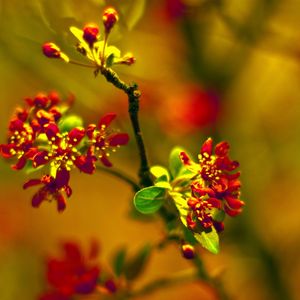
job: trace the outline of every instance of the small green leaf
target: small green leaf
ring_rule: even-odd
[[[106,64],[106,67],[111,67],[113,65],[114,59],[114,54],[109,55],[106,59],[106,63],[105,61]]]
[[[175,178],[178,176],[183,168],[183,164],[180,158],[180,153],[182,152],[186,152],[183,148],[176,146],[178,147],[174,147],[171,152],[169,158],[169,167],[172,177]]]
[[[83,121],[79,116],[75,115],[71,115],[67,116],[60,120],[59,126],[61,133],[65,132],[69,132],[72,129],[76,127],[83,127]]]
[[[125,275],[128,280],[132,280],[137,278],[142,272],[145,268],[147,263],[149,260],[152,248],[150,245],[146,245],[140,249],[137,254],[130,259],[125,263],[124,272]]]
[[[109,57],[109,56],[113,55],[114,58],[120,58],[121,54],[121,52],[117,47],[113,46],[107,46],[105,50],[105,57]]]
[[[84,40],[83,35],[83,31],[80,29],[74,26],[72,26],[69,28],[71,32],[80,42],[85,49],[87,47],[89,50],[89,46],[88,43]]]
[[[206,249],[211,252],[211,253],[216,254],[219,252],[219,238],[218,234],[214,228],[212,226],[212,230],[210,232],[206,232],[204,231],[200,233],[195,233],[194,236],[199,243]]]
[[[159,182],[155,182],[155,186],[158,187],[165,189],[170,190],[172,189],[171,184],[170,186],[169,182],[165,181],[157,181]]]
[[[116,276],[120,276],[123,272],[125,264],[126,252],[127,252],[126,248],[120,248],[115,255],[113,259],[113,268]]]
[[[170,176],[168,170],[165,168],[161,166],[152,166],[150,169],[151,174],[157,179],[161,179],[158,181],[168,181],[170,180]]]
[[[145,214],[150,214],[155,212],[159,210],[159,209],[163,204],[163,203],[165,196],[165,188],[153,186],[149,187],[147,187],[142,189],[135,194],[134,200],[134,204],[137,210],[142,213]]]
[[[180,218],[183,224],[187,227],[187,224],[186,219],[189,207],[188,206],[187,201],[181,193],[173,192],[169,193],[169,194],[174,201],[176,207],[179,213]]]

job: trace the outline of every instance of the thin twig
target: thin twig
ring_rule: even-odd
[[[132,186],[132,187],[134,191],[138,191],[140,188],[140,187],[135,181],[135,180],[128,175],[123,172],[119,170],[114,168],[114,169],[106,167],[98,166],[97,165],[97,170],[104,172],[105,172],[114,176],[118,178]]]

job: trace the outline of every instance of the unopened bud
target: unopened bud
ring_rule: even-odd
[[[99,30],[98,26],[93,24],[87,24],[83,29],[83,37],[86,42],[90,45],[90,47],[96,42],[98,38]]]
[[[187,259],[193,259],[195,256],[195,250],[193,246],[189,244],[183,244],[181,248],[183,257]]]
[[[46,42],[48,43],[44,43],[42,47],[43,54],[49,58],[58,58],[64,60],[65,62],[69,62],[69,59],[67,55],[62,52],[61,51],[59,47],[55,44],[51,42]]]
[[[135,63],[136,60],[134,56],[130,53],[129,53],[125,55],[120,62],[121,64],[132,65],[134,63]]]
[[[105,32],[108,33],[110,32],[112,28],[118,20],[118,14],[116,10],[114,8],[110,7],[105,10],[103,14],[103,23],[105,28]]]
[[[59,47],[55,44],[51,42],[49,42],[44,44],[43,44],[42,48],[44,55],[50,58],[60,58],[61,56],[61,52]]]

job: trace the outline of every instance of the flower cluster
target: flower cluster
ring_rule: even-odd
[[[83,254],[78,244],[71,242],[67,242],[63,244],[63,256],[59,258],[51,257],[47,260],[47,279],[51,288],[40,296],[38,300],[71,300],[73,296],[88,295],[95,293],[115,293],[117,290],[117,284],[111,277],[103,276],[103,272],[100,268],[96,260],[98,255],[98,249],[97,244],[92,243],[88,255]],[[108,277],[105,279],[100,281],[100,273],[102,277]]]
[[[232,217],[241,213],[244,202],[239,199],[240,195],[240,188],[241,184],[239,179],[240,173],[235,171],[239,166],[238,162],[231,160],[228,155],[229,151],[229,144],[226,142],[221,142],[216,145],[213,154],[213,141],[209,137],[202,146],[198,157],[199,164],[194,163],[184,151],[180,153],[181,160],[188,170],[195,174],[190,186],[191,192],[189,199],[187,200],[188,212],[186,219],[188,228],[195,232],[212,228],[213,227],[218,231],[222,231],[224,228],[223,220],[226,214]]]
[[[104,165],[108,167],[112,166],[109,158],[110,152],[114,152],[117,148],[128,143],[129,137],[127,133],[121,133],[110,130],[109,126],[116,116],[113,112],[101,117],[98,124],[89,124],[85,129],[82,124],[82,120],[79,117],[65,114],[71,105],[72,99],[62,103],[57,93],[53,92],[47,95],[41,93],[32,98],[25,99],[26,105],[17,109],[9,123],[8,134],[8,143],[0,145],[0,153],[4,158],[11,159],[16,159],[16,163],[11,166],[16,170],[26,169],[28,171],[33,171],[48,166],[48,170],[41,178],[28,180],[24,185],[24,189],[37,185],[43,185],[32,198],[32,206],[37,207],[45,200],[56,200],[58,211],[63,211],[66,206],[66,200],[64,194],[69,198],[72,193],[69,183],[71,169],[76,167],[81,171],[88,174],[94,173],[98,159]]]
[[[118,13],[114,8],[110,7],[104,11],[102,20],[104,27],[104,32],[102,37],[100,34],[100,30],[97,24],[87,24],[81,29],[73,26],[69,28],[71,32],[78,40],[76,47],[77,51],[88,59],[92,64],[87,65],[70,60],[68,56],[53,42],[47,42],[43,44],[42,48],[43,54],[49,58],[61,59],[66,62],[94,68],[95,75],[104,68],[108,68],[115,64],[119,64],[132,65],[135,61],[134,57],[130,52],[122,56],[120,50],[114,46],[108,46],[107,43],[109,35],[112,29],[118,21]]]

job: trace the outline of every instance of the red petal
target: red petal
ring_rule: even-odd
[[[13,156],[10,152],[10,150],[15,148],[13,144],[1,144],[0,147],[0,154],[1,154],[3,158],[11,158]]]
[[[85,173],[90,174],[94,173],[95,169],[95,164],[96,158],[93,156],[88,156],[80,155],[82,156],[78,156],[74,162],[74,163],[81,171]]]
[[[33,161],[33,165],[35,168],[41,165],[47,164],[49,160],[44,157],[48,157],[48,152],[46,151],[40,151],[42,152],[38,152],[35,156],[34,154]]]
[[[32,206],[37,208],[38,207],[39,207],[42,201],[46,199],[47,195],[47,194],[46,190],[42,188],[43,189],[41,189],[33,196],[32,201]]]
[[[215,154],[220,157],[222,156],[226,156],[228,153],[230,146],[228,142],[224,141],[223,141],[219,143],[218,143],[215,148]]]
[[[55,178],[55,182],[57,189],[59,189],[63,187],[68,185],[70,177],[70,172],[63,168],[58,170]]]
[[[41,179],[31,179],[29,180],[23,184],[23,189],[28,189],[26,188],[30,187],[41,184],[41,182],[42,184]]]
[[[78,145],[84,136],[85,134],[85,130],[82,128],[73,128],[68,134],[68,136],[70,140],[69,142],[73,145]]]
[[[57,125],[53,123],[50,123],[46,125],[46,127],[45,132],[50,142],[51,141],[56,140],[58,137],[59,129]]]
[[[93,133],[96,128],[96,125],[95,124],[91,124],[89,125],[88,126],[86,132],[87,135],[89,139],[92,139],[93,137]]]
[[[38,152],[38,148],[32,147],[34,148],[30,148],[25,154],[26,158],[30,159],[34,159],[33,158]]]
[[[12,169],[17,170],[18,170],[22,169],[25,165],[27,161],[26,157],[25,156],[24,154],[18,161],[16,164],[12,166]]]
[[[104,166],[105,165],[107,167],[111,167],[112,165],[112,163],[110,162],[104,152],[102,156],[100,159]]]
[[[61,211],[65,210],[66,206],[66,201],[64,197],[61,193],[57,193],[55,196],[55,198],[57,202],[57,208],[58,212],[63,212]]]
[[[125,133],[117,133],[109,136],[108,139],[109,145],[113,147],[121,145],[126,145],[128,143],[129,139],[129,135]]]
[[[188,155],[184,152],[181,152],[180,154],[180,158],[183,164],[186,165],[191,165],[191,160]]]
[[[65,189],[66,194],[68,198],[72,195],[72,190],[70,186],[66,186]]]
[[[240,200],[230,196],[225,196],[227,197],[224,197],[229,207],[233,209],[239,209],[245,205],[245,203],[244,202]]]
[[[217,231],[218,232],[222,232],[224,229],[224,223],[222,222],[218,222],[214,221],[213,224],[213,225]]]
[[[235,210],[231,209],[227,206],[225,204],[224,208],[225,214],[226,212],[229,216],[234,217],[241,213],[242,211],[242,209],[239,209]]]
[[[212,155],[212,145],[213,141],[212,138],[208,138],[203,144],[200,151],[201,154],[207,153],[209,156]]]
[[[101,118],[100,119],[98,123],[98,127],[99,129],[103,126],[101,125],[109,126],[111,122],[115,119],[116,115],[115,113],[109,113],[107,114]]]
[[[216,208],[221,209],[221,201],[219,199],[215,198],[210,198],[206,200],[206,201],[212,205],[212,206]]]

